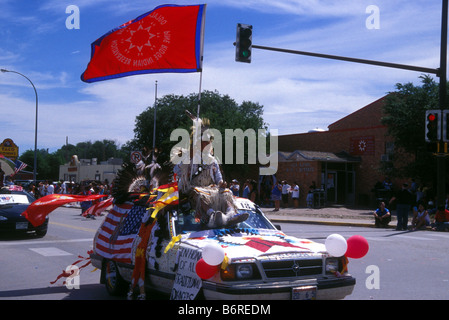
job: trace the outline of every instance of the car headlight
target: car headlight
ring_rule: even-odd
[[[233,281],[250,280],[261,279],[260,274],[257,267],[254,263],[239,263],[237,264],[230,264],[225,270],[221,269],[220,271],[221,279],[224,281]]]
[[[0,222],[2,221],[6,221],[9,219],[3,216],[0,216]]]
[[[326,269],[326,274],[334,274],[341,271],[341,268],[340,259],[336,258],[328,258],[327,260],[326,258],[325,271]]]

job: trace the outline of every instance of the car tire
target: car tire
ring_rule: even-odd
[[[107,290],[110,295],[115,296],[121,296],[126,294],[128,287],[127,282],[122,278],[120,274],[116,263],[112,260],[108,260],[103,264],[103,268],[102,272],[104,273],[105,285]]]

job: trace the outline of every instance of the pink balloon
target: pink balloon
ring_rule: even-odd
[[[364,257],[367,253],[369,249],[369,245],[367,240],[362,236],[358,235],[354,235],[347,239],[347,250],[345,254],[346,257],[351,258],[358,259]]]
[[[202,258],[196,262],[195,270],[198,276],[203,280],[211,278],[213,276],[219,271],[220,265],[214,266],[212,266],[208,264]]]

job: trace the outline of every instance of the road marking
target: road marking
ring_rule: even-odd
[[[93,242],[93,238],[86,238],[82,239],[75,239],[57,240],[29,241],[18,241],[4,242],[0,242],[0,246],[19,245],[34,245],[60,243],[84,242]]]
[[[35,252],[43,256],[49,257],[54,256],[63,256],[74,255],[70,253],[60,249],[53,247],[43,247],[41,248],[29,248],[30,250]]]
[[[70,228],[72,229],[86,231],[91,232],[95,232],[98,230],[96,229],[81,227],[79,227],[67,224],[60,223],[51,221],[49,223],[53,225],[55,225]]]

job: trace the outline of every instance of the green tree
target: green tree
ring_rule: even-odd
[[[209,119],[211,128],[219,130],[224,140],[225,134],[225,129],[241,129],[244,131],[248,129],[254,129],[257,134],[257,129],[266,129],[267,125],[263,120],[263,106],[257,103],[246,101],[239,105],[231,98],[227,95],[222,95],[215,91],[206,91],[201,94],[200,117]],[[170,150],[178,141],[170,141],[170,135],[173,130],[177,128],[181,128],[190,131],[193,124],[191,119],[186,115],[185,110],[189,110],[193,115],[197,115],[198,101],[198,94],[191,94],[187,96],[167,95],[157,100],[156,111],[156,146],[163,149],[164,153],[162,158],[162,162],[168,160]],[[135,135],[134,140],[130,142],[128,146],[136,150],[140,150],[145,146],[152,148],[153,142],[154,106],[150,106],[146,110],[136,117],[136,123],[134,131]],[[235,169],[225,164],[223,167],[225,173],[229,173]],[[240,173],[244,174],[247,169],[246,165],[238,167]]]
[[[121,158],[125,160],[129,158],[129,154],[128,149],[119,147],[119,146],[115,141],[104,139],[105,140],[92,142],[91,141],[81,142],[76,145],[68,144],[63,146],[55,152],[50,153],[45,149],[41,149],[37,151],[37,180],[59,180],[59,166],[68,162],[73,155],[78,155],[79,158],[87,158],[85,159],[97,158],[98,162],[106,161],[110,158]],[[34,150],[27,150],[18,158],[29,166],[25,169],[32,172],[34,163]]]
[[[48,153],[48,150],[44,149],[38,149],[37,152],[37,180],[59,180],[59,165],[64,163],[63,159],[56,153]],[[34,158],[34,150],[27,150],[18,158],[29,166],[25,169],[33,172]]]
[[[383,166],[384,173],[393,177],[404,178],[415,178],[427,183],[435,183],[437,172],[436,157],[432,154],[437,150],[430,150],[435,146],[425,143],[425,112],[429,109],[439,109],[439,86],[430,76],[420,76],[422,86],[416,86],[411,83],[401,84],[396,84],[396,91],[390,93],[387,97],[384,107],[384,116],[381,122],[388,127],[388,134],[393,137],[395,146],[394,161],[387,166]]]

